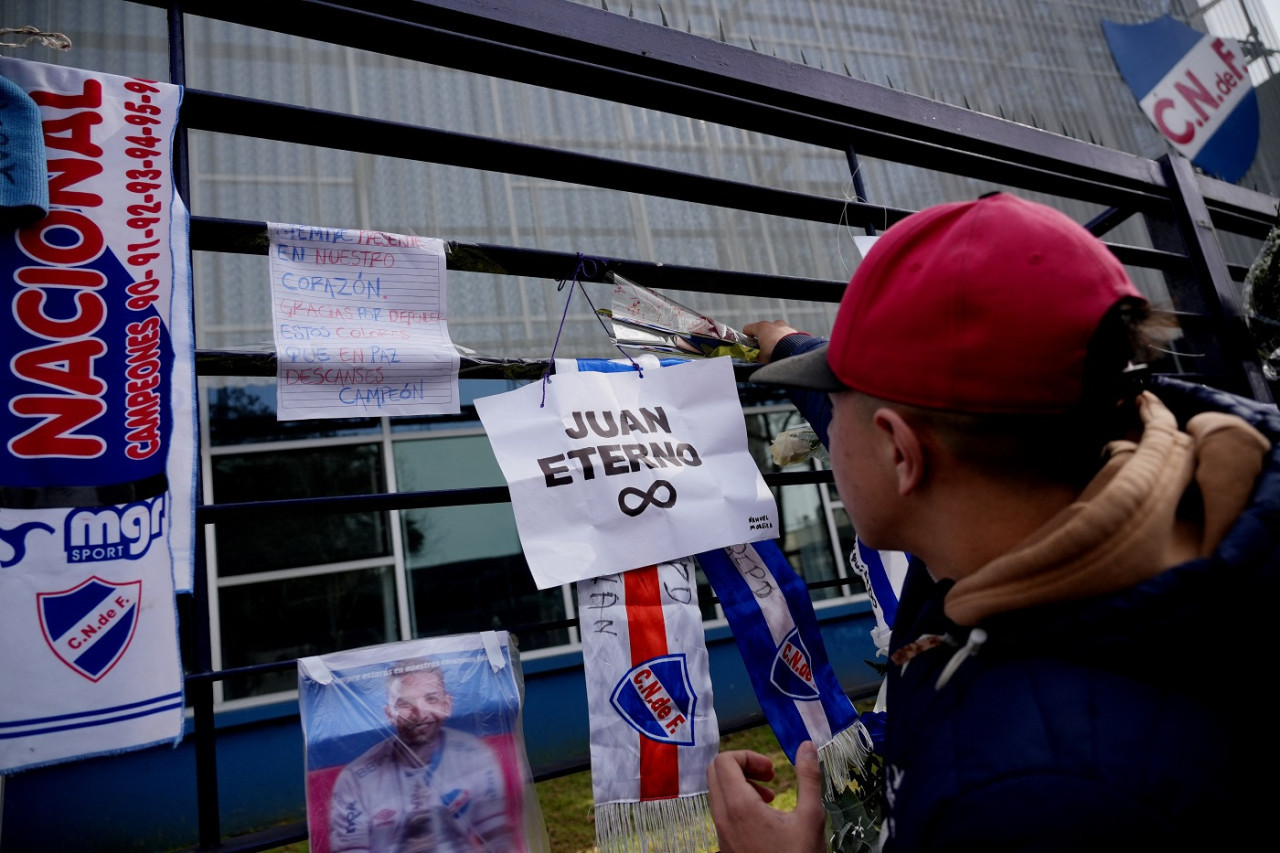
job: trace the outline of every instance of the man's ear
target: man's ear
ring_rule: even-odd
[[[916,492],[924,481],[927,470],[927,453],[918,431],[895,410],[890,408],[880,408],[873,415],[873,424],[883,432],[892,449],[899,494],[905,496]]]

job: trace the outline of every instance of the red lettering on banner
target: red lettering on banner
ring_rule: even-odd
[[[801,651],[790,643],[787,643],[783,651],[782,658],[796,675],[806,682],[811,682],[811,668],[805,659]]]
[[[1237,80],[1243,80],[1245,75],[1244,71],[1234,65],[1235,54],[1227,49],[1222,38],[1217,38],[1212,43],[1212,48],[1215,53],[1235,76]]]
[[[1169,72],[1169,76],[1148,94],[1150,115],[1153,121],[1165,136],[1178,146],[1192,146],[1199,133],[1213,134],[1222,119],[1221,113],[1231,101],[1237,89],[1246,78],[1244,70],[1236,64],[1236,54],[1228,48],[1223,39],[1219,38],[1209,42],[1202,41]]]
[[[18,241],[25,254],[36,260],[59,266],[78,266],[95,259],[102,253],[105,243],[101,230],[90,218],[75,210],[53,210],[37,224],[18,231]],[[48,242],[47,235],[54,230],[59,232],[68,231],[74,232],[78,238],[73,245],[61,245]]]
[[[106,391],[106,383],[93,373],[93,361],[107,351],[100,340],[89,339],[56,343],[29,349],[14,357],[13,364],[16,373],[27,380],[76,394],[97,398]]]
[[[22,288],[11,303],[17,325],[34,337],[54,342],[28,347],[11,358],[10,367],[16,377],[59,393],[23,394],[10,401],[10,411],[21,417],[39,418],[40,422],[10,440],[7,447],[15,456],[93,458],[103,454],[106,442],[98,436],[77,434],[107,410],[102,396],[108,385],[95,374],[95,360],[107,351],[106,343],[92,336],[104,325],[108,305],[94,290],[106,284],[105,275],[81,266],[101,256],[106,243],[100,227],[80,209],[102,206],[101,195],[70,188],[104,171],[96,161],[104,152],[93,140],[94,128],[101,124],[102,82],[88,78],[78,93],[32,91],[29,96],[39,106],[73,113],[42,119],[45,147],[52,151],[67,151],[79,157],[52,157],[48,162],[51,212],[43,220],[18,232],[18,245],[34,264],[17,269],[13,278]],[[62,318],[47,315],[48,287],[83,287],[74,297],[75,314]]]
[[[104,167],[94,161],[75,158],[60,158],[47,161],[47,169],[50,174],[48,189],[50,206],[87,207],[96,207],[102,204],[102,197],[95,193],[71,191],[68,187],[101,173]]]
[[[95,79],[85,79],[81,94],[77,95],[42,91],[33,91],[29,95],[37,105],[63,109],[89,108],[94,109],[101,107],[102,101],[102,91],[101,82]]]
[[[97,614],[96,625],[94,621],[86,622],[80,629],[80,636],[71,636],[67,641],[67,646],[73,650],[78,650],[86,645],[86,643],[101,631],[107,628],[122,614],[113,608],[109,608]],[[120,601],[119,596],[116,603]]]
[[[75,269],[31,266],[19,268],[15,273],[15,279],[21,284],[36,287],[47,285],[69,287],[77,287],[98,288],[106,284],[106,277],[99,271],[92,269]]]
[[[28,331],[51,340],[62,340],[87,336],[100,329],[106,314],[105,304],[100,296],[90,291],[81,291],[75,294],[74,301],[77,311],[74,316],[64,319],[49,317],[44,311],[46,296],[45,291],[30,289],[19,292],[14,301],[15,315]]]
[[[132,459],[146,459],[160,449],[161,394],[149,389],[157,384],[161,368],[160,353],[160,320],[155,316],[141,322],[129,324],[126,329],[128,336],[126,347],[130,393],[126,401],[126,426],[130,431],[126,437],[128,444],[124,452]]]
[[[1178,81],[1173,87],[1183,98],[1186,103],[1192,107],[1201,122],[1208,120],[1209,116],[1201,106],[1202,103],[1213,109],[1217,108],[1218,102],[1216,98],[1195,75],[1192,71],[1188,70],[1185,75],[1191,86]]]
[[[74,397],[63,395],[23,395],[10,402],[11,411],[20,416],[43,417],[43,421],[10,441],[9,448],[16,457],[68,457],[95,458],[105,450],[105,441],[96,436],[80,436],[71,434],[102,415],[107,407],[100,399],[89,397]]]
[[[1167,137],[1176,143],[1185,145],[1193,139],[1195,134],[1195,126],[1190,121],[1186,122],[1181,130],[1176,131],[1169,127],[1165,120],[1165,113],[1176,106],[1175,102],[1169,98],[1161,98],[1156,103],[1154,109],[1156,124]]]
[[[102,116],[92,112],[79,112],[63,118],[45,120],[42,124],[46,149],[66,150],[81,154],[87,157],[96,158],[101,157],[103,153],[101,147],[92,142],[92,127],[103,122]]]
[[[650,669],[646,668],[637,672],[632,678],[640,696],[645,702],[658,721],[663,721],[674,712],[673,701],[661,683]]]

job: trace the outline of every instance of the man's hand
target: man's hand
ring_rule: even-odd
[[[759,347],[759,355],[756,363],[767,364],[778,341],[790,334],[795,334],[800,332],[779,319],[769,321],[756,321],[745,325],[742,329],[743,334],[753,337],[757,340]]]
[[[806,742],[798,748],[796,760],[797,804],[791,812],[783,812],[768,805],[774,798],[773,792],[761,784],[772,779],[775,774],[770,759],[758,753],[740,750],[720,753],[708,768],[709,796],[711,809],[722,853],[779,853],[824,853],[828,848],[824,837],[825,815],[821,799],[821,774],[816,749],[811,742]]]

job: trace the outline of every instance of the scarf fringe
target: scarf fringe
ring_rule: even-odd
[[[688,796],[637,802],[614,802],[597,805],[594,810],[596,843],[600,853],[691,853],[716,849],[717,839],[706,792]]]
[[[855,720],[853,724],[836,734],[832,740],[818,749],[824,781],[824,792],[828,799],[845,789],[853,779],[851,768],[856,768],[857,774],[865,779],[868,775],[868,763],[874,749],[874,745],[870,734],[861,720]]]

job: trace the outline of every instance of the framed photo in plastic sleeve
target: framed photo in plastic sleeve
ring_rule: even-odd
[[[306,793],[310,847],[314,853],[444,851],[548,851],[549,846],[525,750],[522,727],[522,680],[517,651],[506,631],[485,632],[420,639],[305,658],[298,661],[300,707],[305,746]]]

